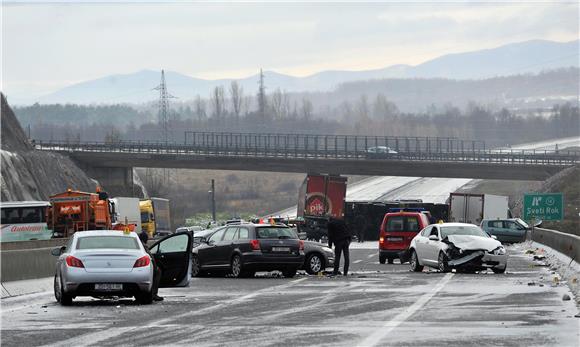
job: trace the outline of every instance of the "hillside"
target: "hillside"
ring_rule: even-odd
[[[1,98],[1,125],[2,147],[0,151],[1,159],[1,201],[47,200],[49,196],[64,191],[69,188],[87,191],[94,191],[96,184],[67,157],[53,153],[35,151],[28,142],[27,138],[5,98],[2,93]]]
[[[265,82],[270,91],[280,88],[289,92],[314,91],[329,91],[346,82],[391,78],[436,78],[459,79],[479,79],[516,74],[535,73],[545,70],[566,67],[578,67],[579,41],[563,42],[556,42],[541,40],[535,40],[510,44],[491,49],[444,55],[415,66],[403,65],[394,65],[379,69],[360,71],[322,71],[309,76],[297,77],[282,74],[272,71],[265,71]],[[113,75],[72,85],[45,96],[33,100],[23,96],[17,96],[20,104],[39,102],[44,103],[142,103],[156,100],[157,92],[152,89],[160,83],[160,71],[143,70],[134,73]],[[228,86],[233,79],[210,80],[191,77],[178,72],[166,71],[166,78],[170,93],[182,100],[192,99],[196,94],[204,96],[209,95],[210,90],[216,86]],[[247,93],[253,94],[257,88],[258,74],[237,80]]]

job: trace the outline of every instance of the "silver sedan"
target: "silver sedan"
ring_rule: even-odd
[[[160,283],[162,287],[185,285],[189,282],[189,268],[192,239],[190,233],[180,233],[171,235],[154,243],[151,247],[151,255],[147,252],[135,232],[125,233],[121,231],[103,230],[77,232],[70,238],[66,246],[53,249],[52,254],[59,257],[56,266],[56,271],[54,279],[54,291],[56,300],[63,305],[70,305],[74,297],[81,296],[108,297],[115,296],[134,296],[138,301],[147,304],[152,302],[154,269],[155,263],[161,269]]]
[[[505,272],[507,265],[507,256],[505,248],[495,238],[491,237],[476,225],[464,223],[442,223],[427,226],[411,241],[410,250],[410,262],[412,271],[421,272],[425,265],[436,268],[443,272],[447,272],[454,268],[458,270],[470,272],[491,268],[496,274]]]

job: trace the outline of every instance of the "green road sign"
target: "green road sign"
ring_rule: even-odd
[[[547,221],[562,221],[564,213],[563,208],[563,193],[550,193],[546,194],[534,193],[533,194],[524,194],[524,203],[523,212],[524,220],[533,220],[531,219]]]

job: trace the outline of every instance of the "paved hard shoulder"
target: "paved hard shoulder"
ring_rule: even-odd
[[[18,296],[37,293],[53,290],[53,277],[44,277],[46,278],[24,280],[5,282],[1,282],[2,292],[2,299]]]

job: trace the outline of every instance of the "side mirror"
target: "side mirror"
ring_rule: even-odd
[[[491,235],[491,237],[492,239],[497,240],[497,237],[495,235]]]
[[[57,247],[52,249],[51,252],[52,255],[57,257],[59,256],[65,251],[66,247],[67,246],[60,246],[62,247]]]
[[[534,225],[534,227],[541,227],[543,221],[539,220],[541,221],[536,222]]]
[[[428,239],[432,241],[439,241],[439,238],[435,235],[430,235]]]

